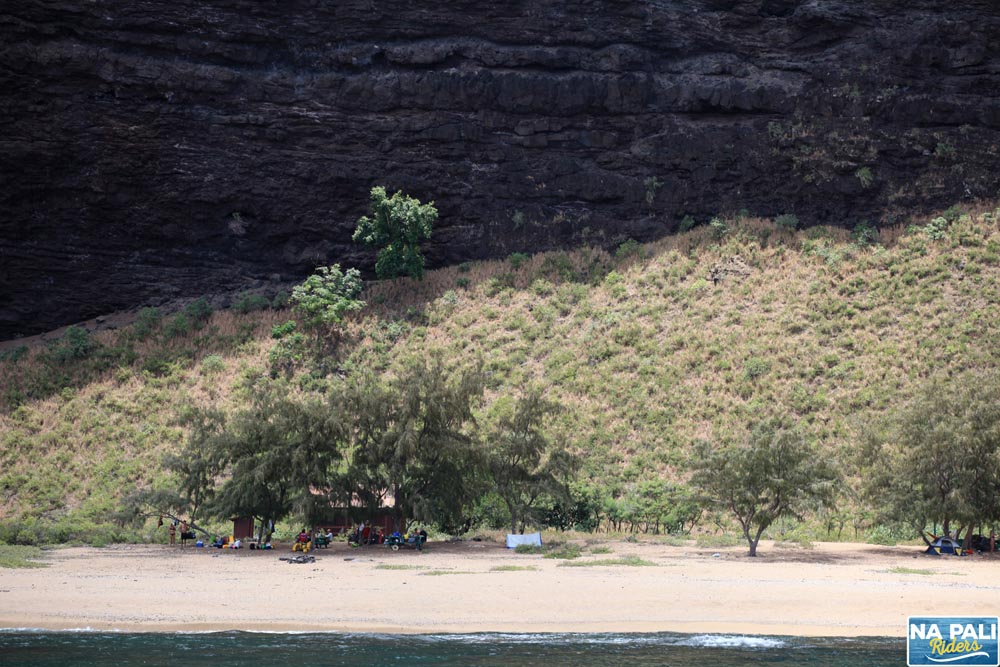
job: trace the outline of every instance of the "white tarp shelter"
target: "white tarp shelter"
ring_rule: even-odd
[[[524,534],[508,534],[506,538],[506,547],[512,549],[520,545],[541,546],[541,535],[537,531],[536,533]]]

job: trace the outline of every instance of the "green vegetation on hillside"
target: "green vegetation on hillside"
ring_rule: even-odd
[[[420,241],[430,238],[433,224],[437,219],[438,213],[432,202],[425,204],[398,191],[389,197],[384,186],[372,187],[370,195],[371,217],[363,216],[358,221],[352,240],[377,248],[378,252],[375,268],[378,278],[394,278],[402,276],[422,278],[424,273],[424,260],[419,247]]]
[[[844,477],[838,505],[813,514],[806,528],[778,520],[768,530],[789,540],[805,529],[819,537],[861,537],[870,530],[914,535],[862,488],[864,433],[921,395],[932,380],[958,386],[1000,369],[1000,213],[979,209],[965,213],[954,210],[900,230],[855,233],[822,228],[796,232],[793,225],[739,218],[642,246],[633,243],[613,255],[590,247],[430,271],[422,282],[406,278],[373,284],[361,295],[369,305],[347,321],[335,368],[318,372],[305,360],[290,366],[288,392],[327,395],[334,386],[366,374],[399,379],[414,359],[445,359],[453,369],[482,367],[486,384],[476,420],[500,419],[494,405],[533,390],[562,409],[545,416],[544,440],[577,455],[580,466],[567,500],[536,508],[535,521],[587,529],[670,532],[732,520],[703,514],[687,483],[694,444],[705,441],[722,448],[746,442],[752,425],[774,421],[790,424]],[[8,353],[0,363],[0,541],[29,542],[92,539],[159,539],[151,523],[135,535],[110,520],[131,488],[177,483],[162,459],[181,451],[190,431],[181,418],[194,407],[240,412],[272,373],[273,330],[293,316],[281,310],[148,315],[121,333],[73,333],[51,347]],[[475,510],[477,522],[508,528],[511,515],[500,499],[486,500]]]

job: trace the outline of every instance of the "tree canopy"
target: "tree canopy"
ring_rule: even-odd
[[[438,219],[438,213],[433,203],[423,204],[418,200],[397,191],[390,197],[383,186],[374,186],[370,193],[370,216],[362,216],[358,221],[353,240],[379,249],[375,268],[378,278],[390,278],[404,276],[423,278],[424,260],[419,247],[421,241],[430,238],[433,224]]]
[[[180,479],[180,491],[188,498],[203,497],[202,512],[225,521],[235,516],[252,516],[264,527],[296,510],[304,513],[312,502],[312,488],[329,485],[328,475],[340,457],[340,415],[331,412],[317,399],[297,399],[290,396],[285,388],[278,385],[262,387],[254,393],[249,407],[227,418],[214,411],[195,410],[190,416],[191,434],[181,456],[171,462]]]
[[[480,461],[472,431],[474,406],[482,399],[483,376],[479,368],[449,372],[440,359],[414,361],[397,377],[386,382],[367,374],[345,386],[343,393],[334,399],[351,418],[348,440],[351,479],[369,502],[386,497],[394,498],[393,511],[397,525],[402,528],[412,519],[436,520],[444,526],[457,526],[464,522],[467,509],[478,494]]]
[[[885,520],[905,523],[922,536],[928,526],[938,524],[946,534],[954,521],[964,526],[1000,520],[1000,404],[996,399],[1000,384],[996,378],[967,377],[955,382],[932,381],[915,397],[887,420],[869,424],[864,450],[866,490]]]
[[[487,465],[494,492],[504,501],[509,512],[511,533],[524,532],[526,522],[537,517],[533,515],[537,501],[543,496],[548,495],[565,503],[569,501],[566,480],[573,465],[572,459],[562,448],[554,449],[545,433],[545,422],[548,416],[558,411],[560,406],[544,399],[539,390],[530,390],[515,402],[502,399],[494,403],[495,424],[486,437]]]
[[[804,511],[832,501],[837,474],[833,466],[808,443],[800,432],[770,423],[754,425],[743,444],[713,447],[708,443],[700,443],[694,456],[692,482],[699,490],[706,505],[730,513],[737,521],[749,545],[749,556],[755,556],[761,535],[774,521],[783,516],[798,516]]]
[[[336,329],[342,325],[347,314],[362,308],[366,304],[357,298],[363,289],[363,283],[358,270],[352,268],[342,273],[339,263],[328,267],[320,267],[302,283],[293,288],[291,298],[297,310],[303,314],[305,325],[317,332],[317,335],[329,335],[331,329]]]

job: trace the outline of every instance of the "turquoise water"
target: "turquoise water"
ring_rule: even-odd
[[[830,639],[721,635],[641,634],[517,634],[409,635],[258,633],[145,634],[129,633],[4,631],[0,633],[0,665],[7,667],[78,666],[117,667],[181,665],[191,667],[239,663],[265,667],[306,666],[369,667],[407,665],[432,665],[436,667],[504,667],[537,665],[541,667],[693,667],[759,666],[810,667],[874,667],[906,664],[904,639]]]

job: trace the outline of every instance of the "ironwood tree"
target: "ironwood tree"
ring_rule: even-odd
[[[330,476],[341,456],[342,430],[341,415],[331,412],[323,401],[313,398],[297,398],[282,384],[264,386],[255,391],[247,408],[227,417],[213,410],[209,416],[193,410],[190,435],[181,456],[173,462],[174,471],[179,475],[179,491],[187,497],[201,497],[203,514],[224,520],[237,516],[253,517],[263,529],[293,512],[306,513],[314,501],[312,490],[330,485]]]
[[[696,448],[692,463],[692,484],[700,492],[702,501],[708,508],[725,511],[736,519],[749,546],[749,556],[756,556],[758,543],[765,530],[778,518],[788,516],[800,518],[805,511],[819,508],[832,502],[835,495],[835,483],[838,477],[835,467],[811,445],[799,431],[771,423],[754,425],[743,443],[715,447],[702,441]]]
[[[481,491],[483,481],[481,456],[475,444],[473,408],[483,399],[484,377],[480,368],[449,371],[439,358],[428,360],[411,360],[397,376],[387,379],[364,374],[346,384],[343,393],[332,399],[338,410],[350,416],[351,422],[347,430],[348,462],[346,478],[355,485],[361,498],[372,505],[384,498],[393,498],[392,513],[396,527],[402,531],[411,520],[437,521],[446,531],[466,524],[469,507]]]
[[[500,398],[493,406],[494,425],[487,434],[485,442],[487,466],[493,490],[504,502],[509,513],[511,533],[523,533],[527,523],[536,518],[538,500],[545,498],[568,504],[569,496],[566,480],[574,466],[574,459],[562,448],[553,446],[545,432],[546,420],[562,408],[557,403],[544,399],[540,390],[529,390],[516,401]]]
[[[958,524],[957,535],[965,528],[967,543],[974,525],[1000,521],[1000,403],[996,399],[1000,384],[996,376],[984,377],[976,375],[930,382],[912,399],[888,418],[870,423],[866,431],[862,449],[865,466],[865,492],[877,508],[880,520],[905,524],[929,543],[923,531],[932,525],[940,526],[943,533],[950,534],[954,525]]]

